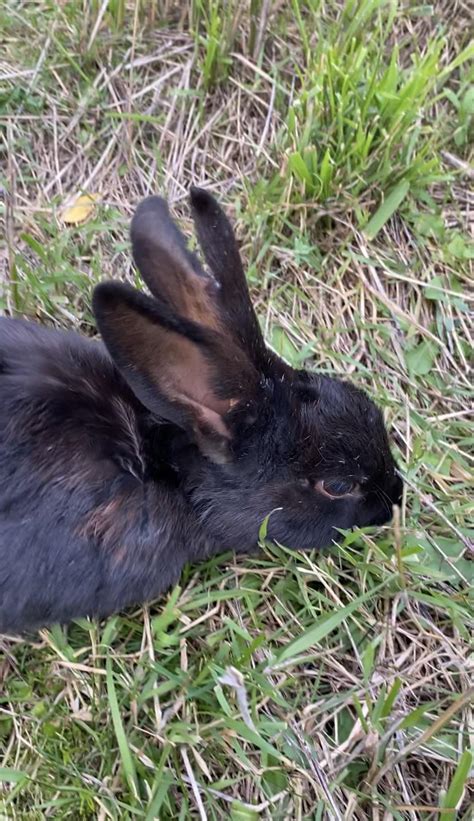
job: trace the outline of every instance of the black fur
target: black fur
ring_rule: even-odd
[[[104,616],[133,604],[151,600],[179,579],[183,565],[228,548],[243,553],[255,549],[262,520],[270,513],[268,536],[295,549],[322,548],[338,537],[336,528],[381,524],[390,519],[393,504],[400,502],[401,486],[380,412],[362,391],[340,380],[292,370],[267,350],[251,306],[235,238],[226,217],[208,193],[192,189],[193,214],[210,273],[206,273],[177,230],[162,199],[151,197],[139,206],[132,224],[134,258],[153,294],[153,299],[117,283],[99,285],[94,297],[94,314],[106,345],[69,333],[49,330],[23,320],[0,319],[0,632],[17,632],[86,615]],[[359,483],[354,493],[332,499],[320,490],[320,481],[343,478]]]

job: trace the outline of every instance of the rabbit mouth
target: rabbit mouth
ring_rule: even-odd
[[[379,526],[384,525],[391,521],[393,514],[393,506],[401,504],[403,488],[403,483],[398,473],[395,473],[393,485],[388,492],[380,487],[376,487],[367,498],[359,516],[358,526]]]

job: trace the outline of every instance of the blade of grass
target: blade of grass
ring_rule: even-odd
[[[24,780],[28,779],[28,775],[26,772],[12,768],[4,767],[0,767],[0,782],[16,784],[20,783]]]
[[[358,597],[344,607],[324,616],[315,624],[301,635],[284,647],[277,657],[277,664],[298,656],[305,652],[313,645],[317,644],[335,629],[362,605],[377,595],[396,576],[392,575],[386,578],[383,582],[369,590],[364,594]]]
[[[453,818],[453,811],[457,809],[467,785],[467,781],[473,764],[474,756],[471,751],[466,750],[462,753],[449,787],[444,797],[441,802],[441,806],[443,809],[440,814],[439,821],[448,821]]]
[[[116,691],[111,657],[109,656],[106,662],[106,672],[107,692],[113,724],[122,762],[123,769],[126,780],[135,798],[138,799],[139,795],[137,775],[132,755],[129,748],[120,712]]]
[[[366,237],[370,240],[374,239],[385,224],[394,214],[407,195],[410,188],[409,182],[403,179],[399,184],[392,189],[383,202],[369,221],[364,230]]]

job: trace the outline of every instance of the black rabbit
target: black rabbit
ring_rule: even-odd
[[[104,616],[130,605],[149,601],[177,581],[184,564],[227,549],[245,553],[257,547],[259,528],[269,513],[268,537],[296,549],[322,548],[337,537],[339,529],[387,522],[403,488],[390,452],[381,414],[364,392],[343,381],[290,368],[267,349],[249,299],[245,277],[232,228],[214,199],[202,189],[191,189],[192,213],[210,274],[189,251],[163,200],[153,196],[140,203],[130,227],[134,258],[153,298],[118,282],[103,283],[94,290],[93,309],[104,344],[20,320],[0,318],[0,632],[17,632],[86,615]]]

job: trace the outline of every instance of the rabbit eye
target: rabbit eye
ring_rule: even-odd
[[[348,479],[327,479],[325,480],[321,480],[317,483],[316,488],[329,497],[334,498],[342,497],[351,494],[358,486],[355,481]]]

